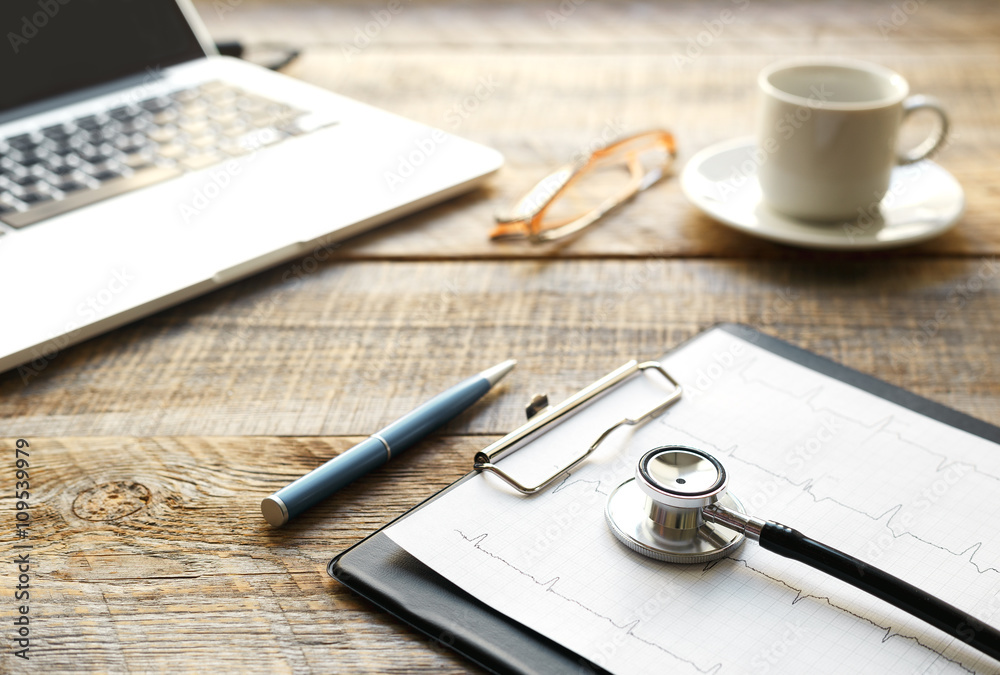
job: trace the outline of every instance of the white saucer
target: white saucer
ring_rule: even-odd
[[[756,172],[760,157],[754,158],[755,143],[753,138],[742,138],[714,145],[699,152],[687,163],[681,175],[681,186],[687,197],[705,213],[723,223],[746,233],[782,243],[819,249],[860,250],[884,249],[921,242],[940,235],[952,227],[963,214],[965,202],[963,190],[954,177],[940,166],[928,160],[893,169],[889,191],[877,209],[853,222],[817,223],[795,219],[775,212],[764,205]]]

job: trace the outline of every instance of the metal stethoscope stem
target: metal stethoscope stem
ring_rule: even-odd
[[[704,451],[684,446],[664,446],[645,453],[637,464],[636,475],[617,487],[608,498],[606,516],[609,527],[620,541],[634,551],[661,561],[685,563],[705,562],[727,556],[739,549],[747,538],[758,542],[764,548],[817,569],[890,603],[995,659],[1000,660],[1000,632],[972,616],[906,582],[845,553],[816,541],[787,526],[748,515],[740,502],[727,492],[728,477],[722,463]]]

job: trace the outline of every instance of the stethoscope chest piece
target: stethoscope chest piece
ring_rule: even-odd
[[[697,563],[715,560],[736,551],[745,541],[745,535],[721,524],[707,521],[703,516],[703,508],[716,504],[741,514],[747,513],[741,503],[726,492],[728,480],[725,470],[715,458],[705,452],[684,446],[665,446],[649,451],[639,460],[635,477],[627,480],[616,488],[608,498],[605,511],[607,522],[614,535],[630,549],[654,559],[676,563]]]

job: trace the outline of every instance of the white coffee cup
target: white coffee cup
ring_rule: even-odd
[[[939,103],[929,96],[910,96],[907,81],[894,71],[876,64],[851,59],[805,58],[782,61],[768,66],[759,74],[760,104],[757,126],[759,168],[758,175],[765,203],[773,210],[795,218],[820,221],[846,221],[878,211],[878,204],[886,194],[894,165],[914,163],[933,154],[944,142],[949,125],[947,115]],[[923,109],[935,112],[940,120],[934,132],[916,148],[902,155],[895,150],[901,122],[914,111]]]

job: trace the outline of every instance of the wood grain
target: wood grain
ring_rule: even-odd
[[[456,656],[383,616],[373,622],[373,609],[326,575],[326,565],[334,555],[470,470],[472,454],[492,439],[488,437],[439,438],[428,441],[381,470],[367,476],[281,530],[270,528],[259,514],[259,500],[361,439],[244,436],[237,438],[49,438],[31,441],[32,479],[31,580],[32,656],[28,669],[7,648],[0,652],[0,671],[7,673],[143,672],[406,673],[425,669],[455,674],[469,670]],[[116,482],[132,486],[146,495],[141,507],[126,514],[96,507],[94,493],[115,494]],[[11,500],[3,500],[3,522],[13,522]],[[2,439],[0,448],[11,449],[15,439]]]
[[[653,357],[719,321],[742,322],[990,422],[1000,423],[1000,358],[994,337],[1000,321],[1000,193],[995,180],[1000,151],[1000,5],[986,0],[923,4],[885,29],[897,3],[749,1],[587,2],[553,23],[559,2],[410,2],[357,55],[343,50],[387,2],[202,1],[198,5],[215,37],[301,45],[306,51],[288,74],[499,148],[508,164],[485,188],[346,243],[324,263],[310,256],[68,349],[21,372],[0,373],[0,435],[32,441],[34,528],[38,656],[28,666],[0,651],[0,672],[467,672],[470,665],[340,588],[324,571],[330,558],[467,471],[472,453],[521,422],[525,402],[538,390],[560,399],[633,357]],[[752,131],[755,72],[774,58],[798,54],[848,54],[879,61],[904,73],[916,91],[940,96],[953,116],[955,136],[939,160],[966,188],[967,213],[955,231],[927,244],[878,255],[819,254],[767,243],[727,230],[688,206],[674,180],[665,181],[584,235],[565,244],[537,247],[487,242],[493,209],[609,130],[667,126],[679,137],[682,161],[709,144]],[[259,500],[458,379],[510,356],[520,364],[498,389],[419,448],[357,483],[282,531],[268,529],[258,514]],[[690,63],[677,60],[726,9],[735,17]],[[483,77],[495,79],[494,91],[470,110],[460,107]],[[0,500],[0,518],[12,523],[12,500]],[[9,561],[11,540],[3,537],[0,557]],[[10,590],[11,569],[2,570],[4,595]]]
[[[510,357],[521,362],[499,389],[448,427],[452,433],[502,433],[518,424],[524,404],[540,388],[565,396],[631,358],[654,357],[717,321],[746,322],[826,356],[985,419],[1000,423],[1000,395],[993,329],[1000,320],[1000,269],[994,259],[919,259],[864,262],[669,261],[458,262],[437,264],[389,262],[327,263],[300,280],[282,283],[281,268],[65,351],[35,375],[29,368],[0,375],[0,416],[8,433],[35,435],[362,435],[377,429],[464,376]]]

